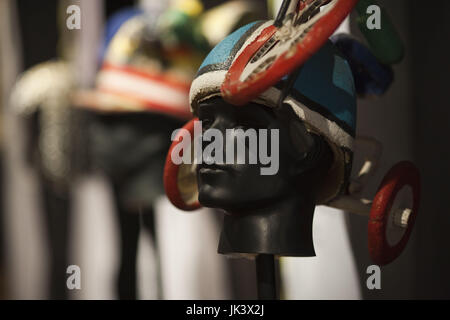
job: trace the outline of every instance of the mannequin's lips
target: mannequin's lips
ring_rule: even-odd
[[[209,164],[202,164],[198,166],[199,173],[202,174],[214,173],[227,172],[229,173],[234,170],[229,165],[213,164],[207,165]]]

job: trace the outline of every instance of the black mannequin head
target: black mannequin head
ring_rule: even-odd
[[[322,137],[308,132],[289,106],[285,104],[276,109],[253,103],[238,107],[227,103],[222,98],[214,98],[199,104],[198,115],[204,131],[212,128],[217,129],[225,136],[226,129],[278,129],[278,150],[271,145],[273,142],[268,133],[267,144],[268,153],[278,152],[278,170],[271,175],[261,175],[262,166],[259,161],[255,164],[204,164],[197,165],[197,179],[200,202],[203,206],[224,209],[226,214],[219,244],[219,252],[226,254],[256,254],[263,253],[292,256],[311,256],[315,255],[312,239],[312,223],[317,191],[324,181],[333,160],[333,152]],[[249,140],[245,141],[246,160],[249,150]]]
[[[196,116],[205,121],[203,128],[211,127],[222,132],[227,129],[248,128],[278,129],[279,136],[278,151],[279,169],[271,176],[262,176],[263,165],[254,164],[198,165],[197,176],[198,201],[205,206],[224,209],[228,213],[225,217],[219,248],[220,253],[270,254],[292,256],[314,256],[312,237],[312,222],[315,205],[328,203],[346,191],[351,168],[356,119],[356,97],[352,73],[347,61],[331,42],[327,43],[299,69],[295,70],[278,82],[260,92],[265,85],[258,87],[251,76],[244,72],[236,78],[247,56],[242,54],[236,55],[256,43],[253,36],[261,36],[267,28],[255,22],[233,33],[212,50],[201,66],[191,86],[190,95],[191,108]],[[179,188],[174,191],[174,200],[179,201],[181,183],[168,184]],[[210,98],[227,96],[236,106],[229,105],[220,98]],[[261,72],[266,84],[272,81],[267,73]],[[250,103],[240,105],[250,97],[261,104]],[[232,96],[234,91],[243,93],[240,98]],[[244,78],[250,79],[247,84],[238,85]],[[225,153],[230,149],[225,142]],[[254,150],[249,150],[249,155],[254,154]]]
[[[225,136],[225,129],[257,129],[270,129],[266,139],[268,154],[272,156],[274,152],[278,152],[278,169],[274,175],[261,175],[261,168],[265,166],[259,162],[255,164],[213,164],[209,165],[204,163],[199,165],[197,171],[200,203],[205,206],[220,208],[230,211],[246,211],[250,208],[258,208],[280,201],[289,197],[305,195],[314,200],[317,187],[322,182],[332,162],[332,152],[324,140],[319,136],[309,133],[305,130],[295,130],[300,120],[290,113],[292,109],[285,105],[276,110],[254,103],[239,107],[226,103],[222,98],[215,98],[206,101],[199,106],[198,113],[204,131],[211,128],[218,129]],[[271,145],[271,129],[278,129],[278,149]],[[246,142],[246,159],[248,159],[249,145],[249,138]]]

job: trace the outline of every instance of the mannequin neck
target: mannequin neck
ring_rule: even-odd
[[[268,204],[242,210],[228,211],[225,217],[219,247],[219,252],[226,254],[259,254],[263,253],[284,256],[315,256],[314,248],[312,238],[312,226],[315,203],[314,198],[308,193],[297,194],[293,192],[276,201],[272,201]]]
[[[245,208],[229,209],[225,209],[226,213],[232,215],[269,215],[282,213],[299,214],[308,214],[314,211],[315,205],[315,197],[308,192],[304,192],[292,191],[280,198],[267,200],[267,201],[256,204],[252,206],[246,206]]]

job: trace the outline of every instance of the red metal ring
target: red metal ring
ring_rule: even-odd
[[[189,204],[184,201],[181,195],[178,184],[178,174],[180,166],[173,163],[171,155],[172,151],[175,147],[180,141],[181,131],[175,138],[168,152],[166,159],[163,176],[164,188],[167,196],[171,203],[176,207],[182,210],[187,211],[192,211],[200,208],[201,206],[198,201],[192,204]],[[195,136],[194,135],[194,122],[199,120],[198,118],[194,118],[187,123],[183,128],[187,130],[191,133],[191,137]]]
[[[253,42],[248,45],[236,59],[228,71],[221,87],[221,93],[225,100],[234,105],[244,105],[278,82],[286,75],[292,72],[303,64],[325,44],[328,39],[334,32],[355,6],[358,0],[339,0],[332,9],[319,19],[307,33],[301,42],[295,45],[295,50],[291,47],[287,52],[283,52],[273,63],[268,69],[264,70],[245,81],[241,81],[240,78],[245,68],[254,55],[265,43],[271,39],[278,29],[273,25],[263,29]]]
[[[402,161],[393,166],[385,176],[378,190],[373,202],[371,209],[368,227],[368,244],[370,256],[374,262],[379,265],[385,265],[396,259],[404,249],[410,237],[418,212],[420,200],[420,175],[418,170],[410,161]],[[407,184],[412,188],[413,198],[413,208],[408,220],[408,225],[401,239],[396,245],[392,246],[388,243],[386,232],[389,216],[393,203],[398,192]]]

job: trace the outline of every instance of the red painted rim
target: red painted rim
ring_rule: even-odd
[[[179,108],[174,107],[170,104],[160,103],[147,99],[121,92],[117,90],[109,89],[101,87],[97,89],[99,93],[103,93],[118,97],[128,99],[138,102],[142,107],[140,111],[144,111],[157,112],[173,116],[181,119],[182,120],[186,120],[192,117],[192,114],[187,107],[186,110],[182,110]],[[120,110],[123,112],[128,110]]]
[[[369,252],[373,262],[379,265],[385,265],[396,259],[403,251],[408,241],[415,223],[418,212],[420,201],[420,175],[418,169],[410,162],[404,161],[398,163],[386,174],[374,199],[371,209],[368,227],[368,238]],[[405,185],[409,185],[412,189],[413,197],[413,207],[408,221],[408,225],[401,239],[396,245],[392,246],[388,243],[386,232],[390,211],[397,194]]]
[[[172,151],[179,142],[180,144],[181,131],[175,138],[169,150],[166,158],[163,176],[163,179],[165,191],[168,198],[173,205],[178,208],[185,211],[192,211],[200,208],[201,206],[198,201],[193,204],[187,204],[183,199],[180,192],[178,185],[178,171],[180,166],[173,163],[171,156]],[[198,121],[198,118],[194,118],[182,127],[187,130],[191,133],[191,137],[193,137],[194,131],[194,121]]]
[[[175,88],[181,91],[189,92],[190,87],[190,83],[186,81],[179,80],[161,73],[160,74],[143,71],[135,67],[127,65],[117,65],[109,63],[103,63],[101,70],[111,70],[126,73],[133,75],[138,76],[146,80],[157,82],[170,87]]]
[[[285,52],[278,57],[269,68],[259,73],[251,78],[241,82],[240,78],[245,68],[256,52],[269,40],[274,36],[278,29],[273,25],[263,29],[256,39],[246,47],[233,63],[229,70],[221,87],[222,96],[230,103],[236,105],[244,105],[278,82],[286,75],[293,71],[304,63],[322,47],[351,11],[359,0],[339,0],[332,9],[315,23],[313,27],[309,30],[303,40],[295,46],[295,54],[292,55],[292,50]]]

